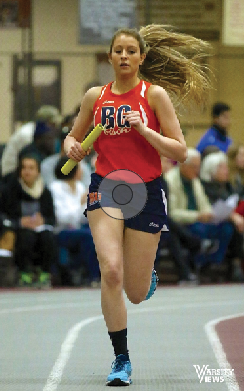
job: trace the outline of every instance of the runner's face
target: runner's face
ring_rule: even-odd
[[[133,74],[137,73],[139,69],[139,65],[141,65],[145,57],[145,54],[141,54],[140,51],[139,42],[133,37],[125,34],[121,34],[115,39],[111,54],[109,56],[110,61],[114,68],[116,74],[124,75]]]

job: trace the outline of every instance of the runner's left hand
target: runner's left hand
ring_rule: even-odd
[[[141,134],[142,134],[145,128],[145,126],[142,121],[140,115],[139,111],[128,111],[130,112],[126,112],[126,119],[129,123],[132,126]]]

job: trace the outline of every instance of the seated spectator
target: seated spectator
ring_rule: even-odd
[[[15,261],[20,273],[19,284],[22,286],[32,286],[34,282],[36,286],[43,287],[51,286],[51,267],[56,261],[55,241],[53,231],[53,227],[55,223],[55,217],[52,197],[50,191],[45,187],[40,174],[40,162],[37,156],[32,154],[21,157],[17,171],[17,175],[12,178],[2,191],[1,199],[0,212],[2,213],[15,224],[16,228]]]
[[[179,281],[178,281],[180,285],[193,284],[199,284],[198,277],[195,273],[196,272],[195,268],[194,259],[199,255],[205,256],[213,253],[217,251],[218,245],[218,240],[204,239],[201,238],[197,235],[191,232],[187,226],[180,224],[169,218],[168,220],[169,232],[169,236],[168,245],[170,253],[172,256],[179,273]]]
[[[56,132],[48,125],[44,122],[37,122],[36,125],[34,133],[33,141],[29,144],[24,147],[19,153],[19,159],[28,154],[34,154],[39,157],[38,158],[40,162],[46,157],[51,155],[54,153]]]
[[[207,146],[204,150],[201,155],[201,159],[202,159],[208,155],[212,153],[220,151],[220,150],[217,146],[213,145],[208,145],[210,146]]]
[[[218,147],[221,151],[226,152],[232,143],[232,139],[228,135],[228,128],[230,124],[230,106],[224,103],[215,103],[212,108],[212,125],[201,138],[196,148],[201,154],[204,153],[205,148],[209,146],[214,146]]]
[[[14,286],[16,283],[16,268],[14,262],[14,255],[15,237],[16,239],[15,230],[15,224],[2,213],[0,211],[0,286]],[[1,192],[0,195],[0,206],[2,201],[1,198]]]
[[[244,200],[244,145],[240,144],[238,145],[234,145],[229,148],[228,153],[228,157],[230,176],[230,181],[235,191],[240,197],[241,200]]]
[[[226,222],[216,225],[211,224],[213,217],[212,208],[204,189],[198,177],[201,163],[201,157],[199,152],[192,148],[188,148],[188,156],[185,162],[170,170],[165,176],[168,185],[169,195],[169,211],[171,219],[189,229],[191,233],[197,236],[201,239],[207,239],[218,240],[219,244],[218,249],[212,254],[200,254],[195,257],[196,266],[198,267],[211,262],[219,263],[223,261],[227,250],[228,244],[231,239],[233,231],[232,225]]]
[[[30,121],[22,126],[13,133],[6,145],[3,151],[1,166],[2,171],[2,175],[7,181],[8,175],[16,171],[18,164],[18,156],[20,151],[28,144],[32,143],[35,129],[36,125],[35,121]],[[36,121],[42,122],[46,124],[50,127],[56,129],[59,125],[61,121],[61,117],[59,111],[56,107],[48,105],[44,105],[37,111],[36,116]]]
[[[206,193],[212,205],[219,200],[226,200],[230,195],[236,194],[234,189],[229,180],[228,159],[225,153],[220,151],[207,156],[203,160],[200,175]],[[232,281],[244,281],[244,275],[242,269],[242,262],[244,259],[243,237],[244,227],[244,217],[234,209],[229,215],[228,220],[233,224],[233,234],[229,246],[228,256],[232,261]]]
[[[166,245],[169,249],[170,253],[179,272],[179,284],[198,283],[198,281],[194,268],[192,268],[193,261],[197,254],[209,254],[215,251],[218,245],[215,241],[208,239],[201,239],[196,235],[192,234],[190,230],[186,226],[175,221],[171,218],[170,213],[168,194],[168,188],[166,180],[164,179],[164,175],[174,167],[173,161],[165,157],[161,157],[162,169],[162,175],[161,177],[163,185],[168,201],[168,220],[169,234],[165,242],[165,235],[163,235],[159,245],[159,249]]]
[[[75,118],[75,114],[71,114],[66,116],[63,120],[61,125],[60,140],[60,153],[53,154],[45,158],[41,163],[41,173],[44,180],[47,186],[48,186],[56,179],[55,174],[55,168],[61,156],[65,156],[64,147],[64,139],[71,129]],[[82,182],[88,190],[90,182],[91,173],[91,169],[88,163],[83,159],[79,164],[81,168],[82,173],[81,178]]]
[[[68,251],[70,262],[68,266],[72,276],[74,285],[81,285],[82,281],[81,271],[82,265],[86,266],[90,286],[97,286],[100,280],[100,270],[91,233],[84,212],[86,208],[87,191],[85,187],[81,182],[81,172],[80,165],[76,165],[72,171],[67,175],[62,175],[61,169],[68,159],[64,156],[59,159],[55,169],[56,180],[51,183],[50,187],[53,197],[55,207],[57,222],[55,230],[58,235],[58,244],[62,255],[64,249]]]

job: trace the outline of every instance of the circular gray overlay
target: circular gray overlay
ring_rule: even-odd
[[[147,189],[145,183],[139,175],[129,170],[115,170],[104,177],[99,186],[98,193],[100,194],[99,199],[99,203],[106,214],[113,218],[124,220],[132,218],[139,214],[143,209],[147,200]]]

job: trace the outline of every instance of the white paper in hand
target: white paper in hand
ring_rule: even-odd
[[[215,202],[212,206],[213,215],[214,215],[212,222],[214,224],[218,224],[223,221],[227,219],[235,208],[236,208],[238,202],[239,196],[236,194],[230,196],[225,200],[219,200]]]

